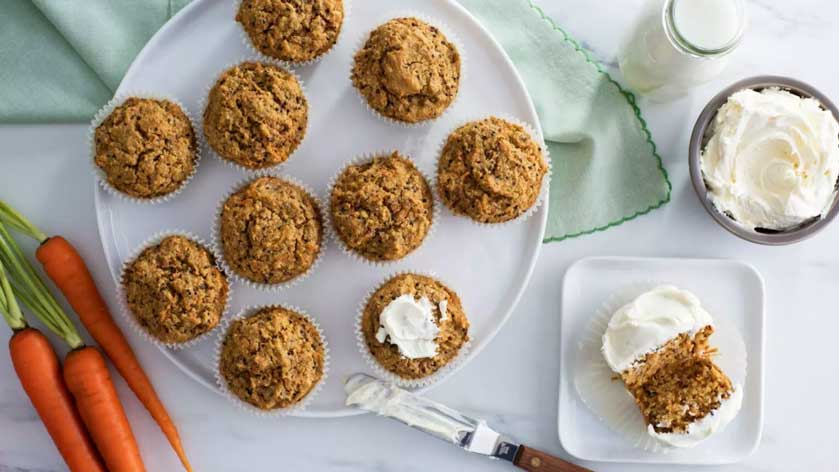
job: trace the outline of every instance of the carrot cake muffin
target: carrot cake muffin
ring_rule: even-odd
[[[235,19],[242,25],[252,44],[263,54],[283,61],[296,62],[305,62],[315,59],[330,50],[336,42],[340,33],[344,17],[344,6],[342,0],[242,0]]]
[[[465,124],[450,134],[443,148],[438,165],[437,182],[441,199],[454,213],[465,215],[480,223],[500,223],[509,221],[523,214],[537,202],[544,177],[549,169],[540,147],[523,127],[495,117],[485,119]]]
[[[457,294],[434,278],[416,274],[403,274],[391,278],[376,290],[368,300],[363,310],[360,329],[370,353],[383,368],[405,379],[420,379],[432,375],[456,357],[460,349],[469,339],[468,333],[469,323]]]
[[[117,190],[135,198],[150,199],[167,195],[181,187],[193,173],[198,159],[198,148],[195,131],[189,118],[179,106],[172,101],[131,97],[115,108],[105,120],[96,128],[94,133],[95,149],[94,163],[101,169],[110,185]]]
[[[155,338],[165,343],[185,343],[213,329],[222,317],[228,297],[229,285],[224,273],[217,267],[215,259],[211,252],[200,244],[185,237],[176,235],[166,237],[157,244],[146,249],[127,266],[122,278],[122,283],[128,309],[140,325]]]
[[[316,327],[308,318],[294,311],[280,307],[266,307],[245,318],[237,319],[231,323],[222,344],[219,362],[219,371],[230,392],[243,401],[263,410],[270,410],[289,407],[299,402],[313,390],[324,375],[325,361],[324,344]]]
[[[279,67],[261,62],[244,62],[229,69],[222,74],[210,91],[207,105],[204,111],[204,133],[210,146],[223,158],[250,169],[266,168],[286,161],[303,140],[306,131],[308,118],[308,105],[300,84],[294,75]]]
[[[458,92],[461,70],[461,61],[457,49],[438,29],[416,18],[395,18],[373,30],[363,47],[356,53],[351,77],[354,85],[372,108],[384,116],[401,122],[414,123],[439,117],[454,100]]]
[[[223,258],[233,272],[253,282],[268,284],[285,283],[307,272],[317,259],[323,240],[323,228],[320,209],[314,198],[297,185],[273,176],[264,176],[255,179],[233,194],[224,202],[220,217],[219,228]]]
[[[660,286],[641,295],[630,303],[622,307],[613,315],[603,336],[602,352],[609,366],[621,379],[642,413],[650,435],[665,444],[676,447],[692,447],[724,428],[736,415],[742,404],[742,387],[733,383],[712,360],[717,351],[709,345],[709,338],[714,331],[712,318],[692,293],[670,286]]]
[[[402,258],[420,246],[432,225],[433,213],[433,194],[427,181],[411,161],[394,151],[389,155],[376,156],[370,162],[350,165],[339,175],[331,191],[330,202],[331,219],[336,233],[347,248],[372,261],[389,261]]]

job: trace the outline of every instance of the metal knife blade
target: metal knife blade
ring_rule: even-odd
[[[520,444],[513,442],[491,428],[483,421],[468,416],[446,406],[399,388],[393,384],[362,374],[355,374],[348,379],[345,386],[347,397],[346,404],[397,420],[414,428],[459,446],[468,451],[507,461],[514,463],[519,453]]]

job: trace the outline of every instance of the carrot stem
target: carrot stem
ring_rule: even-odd
[[[26,327],[26,323],[6,274],[3,264],[0,261],[0,310],[7,323],[12,330],[20,330]]]
[[[14,295],[20,298],[47,328],[63,339],[73,349],[83,346],[83,342],[79,333],[48,289],[2,222],[0,222],[0,261],[9,271],[12,280],[10,284]]]
[[[21,232],[31,237],[41,243],[47,239],[47,236],[21,214],[5,202],[0,199],[0,222],[3,222],[17,231]]]

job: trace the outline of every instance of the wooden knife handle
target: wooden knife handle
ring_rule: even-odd
[[[521,469],[533,472],[591,472],[590,470],[571,463],[538,450],[522,445],[519,449],[518,453],[513,463]]]

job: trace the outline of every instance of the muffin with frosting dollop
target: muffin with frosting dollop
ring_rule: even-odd
[[[423,275],[407,273],[394,276],[377,288],[367,301],[360,318],[360,330],[366,348],[374,360],[384,369],[407,381],[429,377],[452,361],[468,341],[469,323],[458,295],[448,287],[433,278]]]

